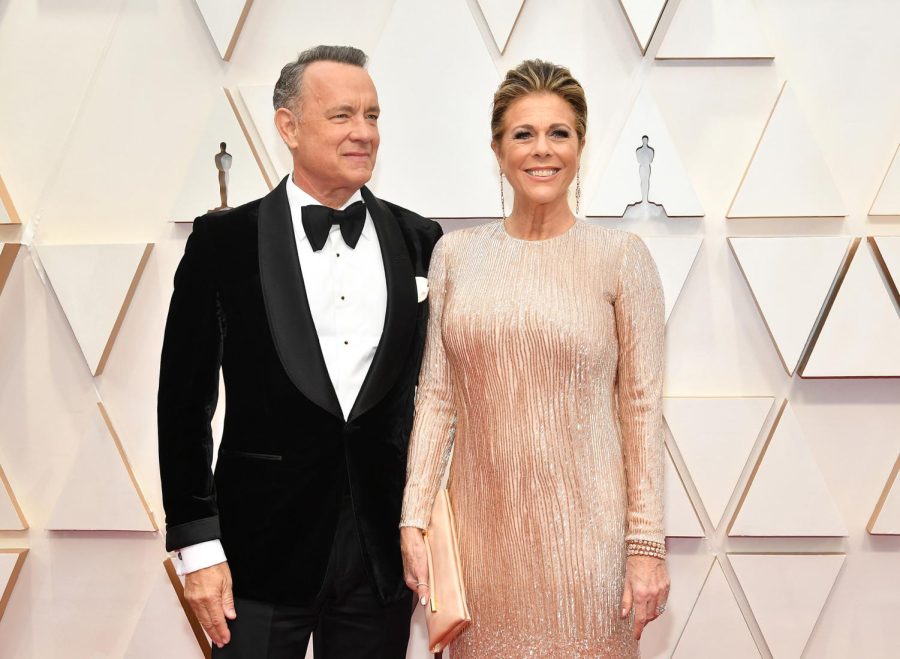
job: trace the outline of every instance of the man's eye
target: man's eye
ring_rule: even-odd
[[[375,114],[369,114],[368,117],[370,120],[377,121],[379,117],[379,115]]]

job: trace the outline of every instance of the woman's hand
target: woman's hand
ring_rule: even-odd
[[[665,561],[666,560],[650,556],[635,555],[627,557],[624,590],[621,605],[621,616],[623,620],[634,608],[634,639],[639,640],[646,624],[658,617],[665,608],[669,593],[670,582]]]
[[[428,567],[424,539],[422,530],[414,527],[401,527],[401,550],[404,568],[404,577],[407,587],[417,594],[421,605],[427,604],[429,595],[428,580]]]

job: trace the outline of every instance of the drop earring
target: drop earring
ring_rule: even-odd
[[[505,202],[503,184],[503,173],[501,168],[500,173],[500,193],[501,205],[502,217],[504,223],[506,219]]]
[[[581,186],[580,179],[580,165],[576,173],[575,207],[575,214],[576,216],[580,214]]]

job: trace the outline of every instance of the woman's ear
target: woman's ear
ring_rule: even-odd
[[[502,170],[502,157],[499,144],[496,140],[491,140],[491,148],[494,153],[498,163],[498,167]]]

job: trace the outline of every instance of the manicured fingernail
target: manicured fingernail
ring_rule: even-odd
[[[427,604],[428,600],[428,598],[424,596],[423,595],[420,599],[420,603],[423,607],[424,606]]]
[[[627,609],[623,608],[621,611],[621,617],[624,618],[627,614]]]

